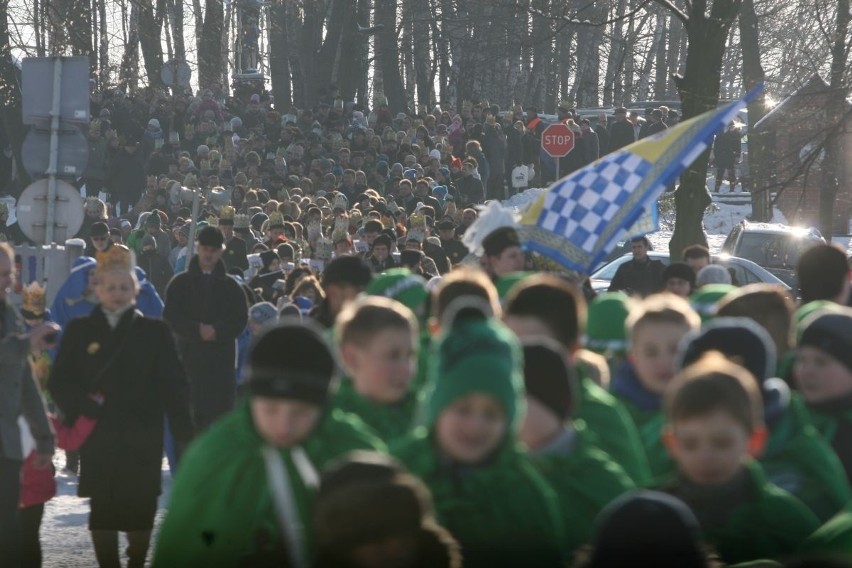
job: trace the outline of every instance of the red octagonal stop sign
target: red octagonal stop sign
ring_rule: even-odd
[[[574,149],[575,141],[575,134],[569,127],[562,123],[554,123],[545,128],[541,135],[542,147],[547,154],[555,158],[564,157]]]

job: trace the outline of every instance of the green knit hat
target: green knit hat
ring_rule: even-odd
[[[503,275],[497,278],[495,282],[495,286],[500,300],[504,300],[515,285],[519,283],[529,276],[537,273],[526,271],[520,271]]]
[[[589,349],[598,353],[611,352],[626,352],[628,348],[627,333],[625,323],[631,308],[631,298],[623,292],[607,292],[598,296],[589,304],[587,318],[586,341],[585,346]]]
[[[702,322],[707,321],[712,318],[716,308],[724,296],[737,289],[733,286],[728,284],[708,284],[698,289],[690,298],[690,303],[695,311],[700,315]]]
[[[429,298],[429,293],[422,278],[414,274],[408,268],[396,268],[388,270],[373,278],[366,290],[367,294],[386,297],[398,301],[417,314]]]
[[[798,343],[805,326],[803,325],[810,315],[818,311],[838,312],[843,313],[841,306],[829,300],[816,300],[803,305],[796,309],[793,316],[796,343]]]
[[[425,408],[425,425],[431,429],[442,411],[457,399],[473,393],[482,393],[494,396],[503,407],[510,427],[510,431],[514,431],[523,407],[523,353],[516,337],[501,323],[493,318],[487,319],[481,316],[459,317],[440,338],[433,348],[434,365],[430,368],[431,380],[434,386]]]

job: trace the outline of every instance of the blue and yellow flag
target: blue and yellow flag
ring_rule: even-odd
[[[761,90],[761,86],[748,93],[743,99],[685,121],[655,136],[641,140],[608,155],[558,181],[537,199],[523,214],[519,231],[528,249],[550,257],[569,269],[589,274],[605,259],[620,239],[652,232],[657,229],[656,202],[667,186],[676,180],[712,143],[714,135],[728,125],[737,115]]]

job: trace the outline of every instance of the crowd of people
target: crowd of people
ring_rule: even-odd
[[[4,566],[40,566],[39,525],[55,486],[51,457],[56,447],[66,450],[68,472],[79,477],[78,494],[89,499],[89,530],[99,566],[120,567],[119,533],[127,533],[127,566],[143,566],[152,546],[154,567],[193,566],[395,567],[616,566],[702,567],[756,562],[852,561],[852,276],[845,252],[827,244],[815,247],[800,257],[798,305],[788,291],[765,284],[737,287],[703,247],[691,247],[668,267],[649,259],[644,236],[631,241],[634,258],[615,273],[609,292],[596,296],[589,285],[525,252],[515,228],[477,226],[477,203],[509,195],[518,166],[546,176],[538,154],[541,121],[536,109],[501,110],[483,102],[414,116],[355,108],[331,92],[313,110],[272,110],[265,94],[218,102],[211,93],[150,100],[93,92],[90,163],[83,180],[86,219],[80,235],[86,247],[49,309],[38,282],[25,287],[20,312],[8,299],[15,277],[14,250],[0,243],[0,554]],[[559,118],[578,130],[578,149],[563,173],[677,121],[667,109],[652,109],[644,126],[619,108],[611,125],[592,125],[562,103]],[[164,522],[152,540],[165,453],[174,479]]]

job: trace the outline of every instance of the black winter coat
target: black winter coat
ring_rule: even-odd
[[[220,262],[210,275],[202,274],[197,256],[191,259],[189,270],[174,277],[167,287],[163,317],[171,326],[177,337],[177,343],[190,384],[191,404],[199,430],[207,427],[220,416],[233,408],[236,392],[236,339],[245,329],[248,317],[248,305],[240,284],[226,274],[224,262]],[[216,333],[215,341],[205,341],[201,339],[199,327],[201,323],[212,325]]]
[[[145,317],[138,311],[131,309],[124,313],[115,329],[111,328],[101,308],[97,306],[90,316],[73,319],[65,330],[48,383],[48,390],[70,426],[82,414],[91,415],[92,404],[88,394],[99,392],[105,397],[95,428],[80,450],[81,470],[78,492],[79,496],[110,498],[115,495],[135,495],[141,498],[155,498],[160,492],[163,445],[164,414],[168,417],[170,427],[179,447],[185,447],[192,438],[193,429],[188,402],[188,384],[169,329],[163,321]]]
[[[636,135],[633,124],[625,120],[623,121],[617,121],[611,124],[609,128],[609,143],[608,152],[612,152],[630,144],[636,141]]]

